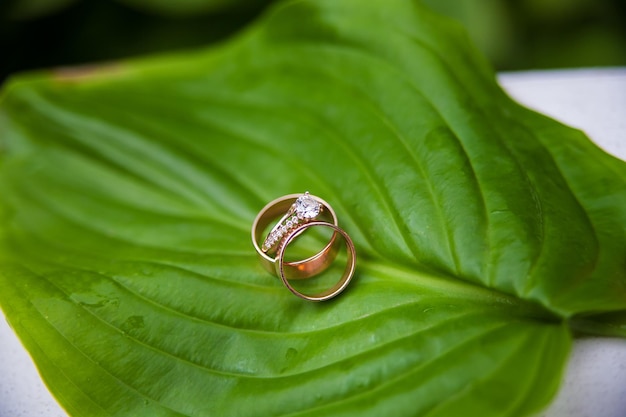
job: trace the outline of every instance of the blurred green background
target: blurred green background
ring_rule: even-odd
[[[0,0],[0,46],[2,53],[0,64],[0,83],[13,73],[25,70],[99,62],[158,52],[197,47],[219,41],[240,30],[257,17],[270,4],[269,0]],[[552,68],[626,65],[626,0],[425,0],[433,9],[461,21],[467,28],[471,37],[498,71]]]

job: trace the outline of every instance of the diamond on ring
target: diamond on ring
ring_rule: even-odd
[[[300,224],[309,222],[317,218],[322,210],[322,204],[307,192],[297,198],[288,211],[278,223],[273,228],[265,240],[262,246],[262,252],[266,252],[275,247],[287,237],[290,231],[297,227]]]
[[[307,191],[303,196],[298,197],[294,205],[295,212],[298,217],[302,219],[312,219],[316,217],[319,213],[321,208],[321,204],[312,197]]]

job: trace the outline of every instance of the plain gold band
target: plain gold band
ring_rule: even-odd
[[[276,274],[276,259],[265,253],[261,249],[259,242],[263,238],[262,233],[271,223],[277,219],[282,218],[292,205],[303,194],[289,194],[276,199],[267,204],[259,213],[254,220],[251,231],[252,242],[263,268],[272,274]],[[320,252],[313,256],[303,260],[291,262],[284,262],[283,271],[284,275],[290,279],[304,279],[309,278],[325,270],[335,257],[337,252],[337,247],[334,233],[330,241]],[[325,218],[336,227],[337,225],[337,220],[335,212],[327,202],[316,196],[310,195],[324,206],[319,218]],[[297,236],[305,229],[300,230],[302,225],[291,232]]]
[[[347,233],[336,225],[325,222],[315,221],[303,224],[297,227],[294,232],[286,237],[284,242],[279,248],[276,256],[277,262],[275,263],[276,273],[284,284],[292,293],[301,298],[311,301],[324,301],[333,298],[343,291],[348,285],[354,274],[356,262],[356,253],[354,245],[351,239]],[[346,267],[342,276],[336,284],[327,290],[317,294],[311,295],[303,294],[290,285],[288,278],[285,273],[288,264],[284,262],[285,251],[287,247],[300,233],[304,232],[307,228],[316,226],[327,227],[334,229],[333,237],[339,234],[344,238],[348,255],[348,261]],[[333,260],[327,259],[321,270],[325,269],[331,264]]]

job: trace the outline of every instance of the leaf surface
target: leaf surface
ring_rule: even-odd
[[[384,7],[352,0],[292,2],[276,7],[246,33],[224,45],[205,50],[126,63],[85,72],[37,74],[16,79],[4,90],[2,109],[0,304],[58,400],[72,415],[221,416],[387,415],[402,416],[524,416],[545,406],[556,391],[571,342],[570,318],[619,318],[626,309],[626,166],[593,146],[584,135],[517,105],[499,89],[491,72],[457,26],[418,5],[402,1],[386,2]],[[332,302],[314,304],[297,299],[259,266],[248,235],[253,218],[265,203],[281,195],[308,190],[328,200],[358,248],[357,276],[347,291]]]
[[[166,16],[181,17],[194,17],[202,14],[223,12],[254,9],[268,4],[271,0],[182,0],[174,2],[163,0],[117,0],[120,2],[141,10],[152,12]]]

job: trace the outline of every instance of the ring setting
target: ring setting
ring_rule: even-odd
[[[315,220],[323,210],[323,205],[311,196],[307,190],[302,196],[298,197],[285,215],[270,232],[264,242],[261,250],[266,253],[276,247],[283,237],[292,231],[300,224]]]

